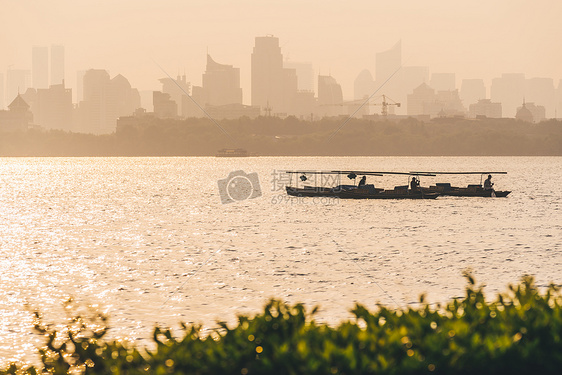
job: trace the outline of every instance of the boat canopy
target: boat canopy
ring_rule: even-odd
[[[286,173],[295,174],[331,174],[338,175],[336,174],[347,175],[353,174],[356,175],[383,176],[386,175],[399,175],[434,176],[436,175],[428,172],[400,172],[378,171],[350,171],[352,170],[344,171],[315,171],[297,170],[295,171],[285,171]]]
[[[434,176],[439,174],[460,175],[476,175],[495,174],[507,174],[507,172],[503,171],[502,172],[486,171],[478,172],[480,171],[474,171],[452,172],[440,172],[433,171],[429,172],[410,172],[410,174],[423,175],[432,175]]]

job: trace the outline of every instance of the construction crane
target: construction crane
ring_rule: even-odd
[[[388,115],[388,107],[393,106],[400,107],[401,103],[396,102],[390,98],[383,94],[382,96],[382,102],[370,102],[365,104],[373,106],[382,106],[381,111],[381,115],[385,117]],[[362,105],[366,99],[360,99],[362,100],[346,101],[348,102],[329,104],[322,104],[322,106],[341,106],[358,105]]]
[[[381,104],[375,103],[370,105],[381,105],[382,107],[381,113],[385,118],[388,114],[388,107],[391,106],[395,106],[399,108],[401,105],[401,103],[396,102],[385,95],[383,93],[382,98],[382,102]],[[388,98],[390,102],[387,101]]]

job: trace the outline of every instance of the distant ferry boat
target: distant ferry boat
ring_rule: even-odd
[[[258,155],[248,153],[248,151],[244,149],[240,148],[235,148],[237,149],[222,149],[217,152],[216,157],[241,157],[256,156]]]

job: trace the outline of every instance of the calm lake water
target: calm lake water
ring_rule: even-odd
[[[96,304],[110,316],[111,338],[128,338],[144,345],[156,324],[177,328],[179,322],[202,322],[211,327],[216,320],[234,321],[236,313],[256,313],[270,297],[321,306],[320,319],[334,324],[349,317],[349,310],[357,301],[373,309],[377,302],[392,306],[415,305],[422,292],[433,303],[463,294],[465,283],[461,271],[471,269],[479,283],[484,283],[490,296],[526,274],[534,275],[539,285],[562,282],[562,157],[431,157],[259,158],[0,158],[0,357],[3,363],[16,359],[33,360],[34,348],[43,341],[31,333],[32,310],[39,309],[50,323],[63,322],[62,302],[72,295],[80,305]],[[356,201],[346,200],[289,199],[281,189],[286,169],[327,170],[374,170],[397,171],[426,170],[456,171],[487,170],[507,171],[508,175],[494,175],[495,189],[514,191],[507,199],[441,197],[435,200]],[[222,205],[218,182],[237,170],[257,174],[263,195],[250,199]],[[422,186],[449,181],[457,185],[480,183],[480,176],[422,177]],[[371,177],[367,182],[382,188],[408,184],[407,176]]]

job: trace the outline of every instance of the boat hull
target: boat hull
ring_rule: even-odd
[[[433,186],[429,188],[423,188],[424,191],[430,192],[434,192],[438,193],[443,196],[469,197],[507,197],[512,191],[502,191],[484,190],[483,188],[473,187],[462,188],[454,187],[447,188],[435,187]],[[491,194],[494,193],[494,195]]]
[[[296,188],[287,186],[286,189],[288,195],[302,197],[333,197],[343,199],[434,199],[438,197],[440,193],[430,192],[413,192],[409,190],[394,190],[372,189],[360,189],[362,188],[348,189],[316,188],[314,187]]]

